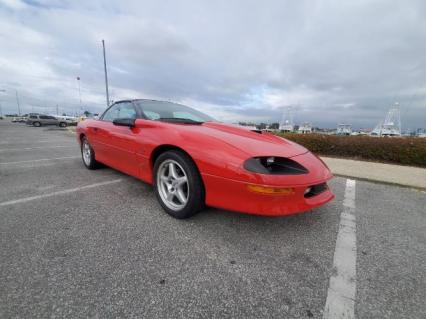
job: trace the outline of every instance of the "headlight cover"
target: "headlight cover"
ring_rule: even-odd
[[[244,162],[244,168],[248,171],[261,174],[272,175],[298,175],[307,174],[309,171],[304,167],[295,161],[287,158],[270,156],[268,157],[254,157],[249,159]]]

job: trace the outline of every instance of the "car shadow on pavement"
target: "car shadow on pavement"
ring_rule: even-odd
[[[247,231],[264,231],[269,233],[278,232],[284,232],[290,230],[298,229],[298,231],[310,231],[325,219],[329,218],[327,211],[331,206],[325,205],[327,206],[297,214],[276,217],[255,215],[236,212],[212,208],[208,208],[191,218],[193,222],[201,225],[205,224],[218,223],[231,229],[239,229],[241,232],[245,227]]]

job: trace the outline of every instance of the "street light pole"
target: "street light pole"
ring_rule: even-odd
[[[18,94],[18,92],[19,91],[15,90],[16,94],[16,98],[18,110],[18,114],[19,116],[21,115],[20,106]]]
[[[75,79],[77,79],[78,85],[79,97],[80,109],[80,113],[82,113],[82,104],[81,93],[80,82],[80,78],[79,76]]]
[[[106,93],[106,101],[107,107],[109,106],[110,102],[109,97],[108,80],[107,70],[106,61],[105,45],[105,41],[103,39],[102,41],[103,50],[104,68],[105,79]]]
[[[3,116],[2,107],[0,103],[0,117]],[[6,92],[6,90],[2,89],[0,89],[0,92]]]
[[[18,109],[18,113],[19,117],[21,115],[20,104],[19,99],[18,92],[15,88],[16,98],[16,100]],[[2,89],[1,88],[0,92],[6,92],[6,90]]]

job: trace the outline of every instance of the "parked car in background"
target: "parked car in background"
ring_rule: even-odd
[[[18,121],[20,123],[26,123],[28,116],[26,115],[22,116],[21,116]]]
[[[66,122],[67,126],[73,126],[77,125],[78,121],[78,119],[77,117],[69,116],[57,116],[55,117],[59,120],[58,121]]]
[[[61,119],[57,119],[56,117],[48,115],[30,115],[27,120],[25,124],[30,125],[37,127],[44,126],[53,125],[61,127],[65,127],[68,125],[66,121]]]
[[[17,122],[20,123],[25,123],[27,119],[26,117],[13,117],[12,120],[12,122],[17,123]]]

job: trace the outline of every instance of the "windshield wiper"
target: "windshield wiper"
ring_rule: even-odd
[[[188,124],[201,124],[205,123],[201,121],[196,121],[191,119],[185,118],[168,118],[162,117],[157,119],[157,120],[162,121],[170,121],[183,123]]]

